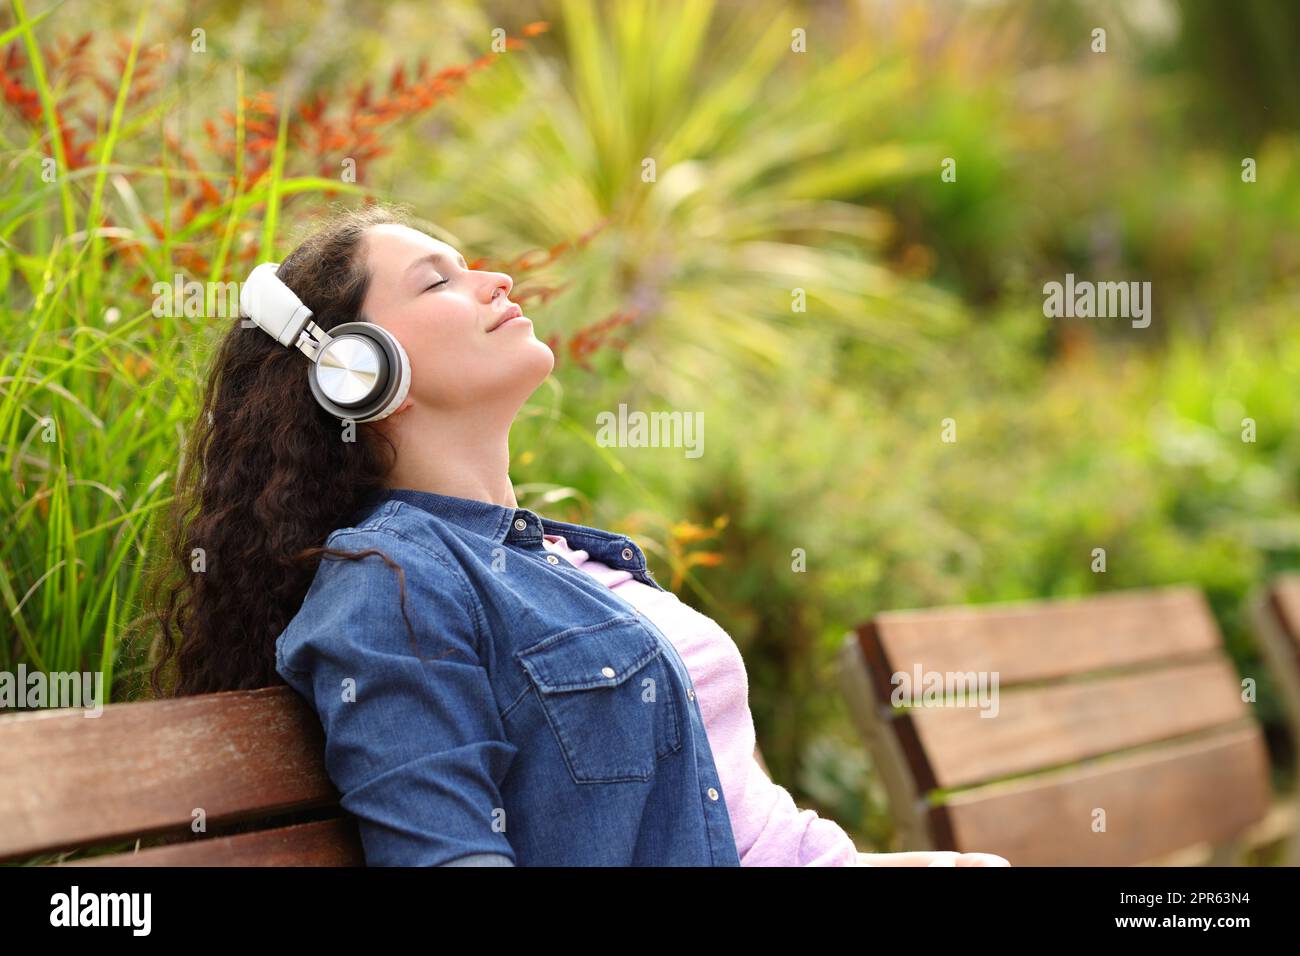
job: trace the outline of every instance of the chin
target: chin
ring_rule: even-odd
[[[485,376],[481,383],[482,387],[495,395],[528,396],[547,379],[556,363],[555,355],[545,343],[534,339],[525,343],[517,343],[502,354],[497,355],[490,369],[486,368],[482,370]]]
[[[530,349],[535,355],[535,365],[542,370],[540,374],[543,379],[550,374],[554,367],[556,359],[551,347],[539,339],[534,338],[529,344]]]

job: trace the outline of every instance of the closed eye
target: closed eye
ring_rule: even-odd
[[[444,279],[440,281],[431,285],[424,290],[426,292],[445,284],[450,280],[448,279]]]

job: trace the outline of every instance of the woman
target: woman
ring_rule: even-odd
[[[228,332],[216,356],[200,420],[182,466],[183,506],[174,518],[173,562],[192,571],[173,584],[161,619],[165,649],[151,676],[157,694],[173,651],[177,695],[288,683],[316,709],[326,734],[326,768],[358,826],[369,865],[1005,865],[989,854],[861,854],[841,828],[794,803],[757,765],[743,660],[727,633],[656,584],[636,543],[613,532],[551,520],[518,506],[508,472],[510,426],[521,405],[551,372],[555,358],[509,298],[513,280],[503,273],[471,270],[456,249],[410,226],[402,212],[377,206],[337,216],[271,270],[294,314],[326,331],[358,319],[379,326],[399,342],[410,371],[380,413],[360,424],[330,412],[309,384],[295,326],[278,342],[263,308]]]

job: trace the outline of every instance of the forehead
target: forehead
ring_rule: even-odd
[[[432,254],[441,254],[456,262],[460,254],[454,247],[408,226],[391,223],[383,223],[369,227],[366,236],[367,258],[372,271],[377,275],[398,275],[412,263]]]

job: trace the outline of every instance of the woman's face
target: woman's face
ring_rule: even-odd
[[[505,273],[469,270],[458,250],[413,228],[397,224],[378,224],[367,229],[364,252],[372,276],[362,311],[368,319],[392,333],[404,347],[412,366],[412,379],[407,401],[433,409],[450,410],[497,405],[504,401],[520,404],[549,376],[556,359],[548,346],[536,338],[527,317],[499,324],[516,307],[508,298],[514,281]]]

